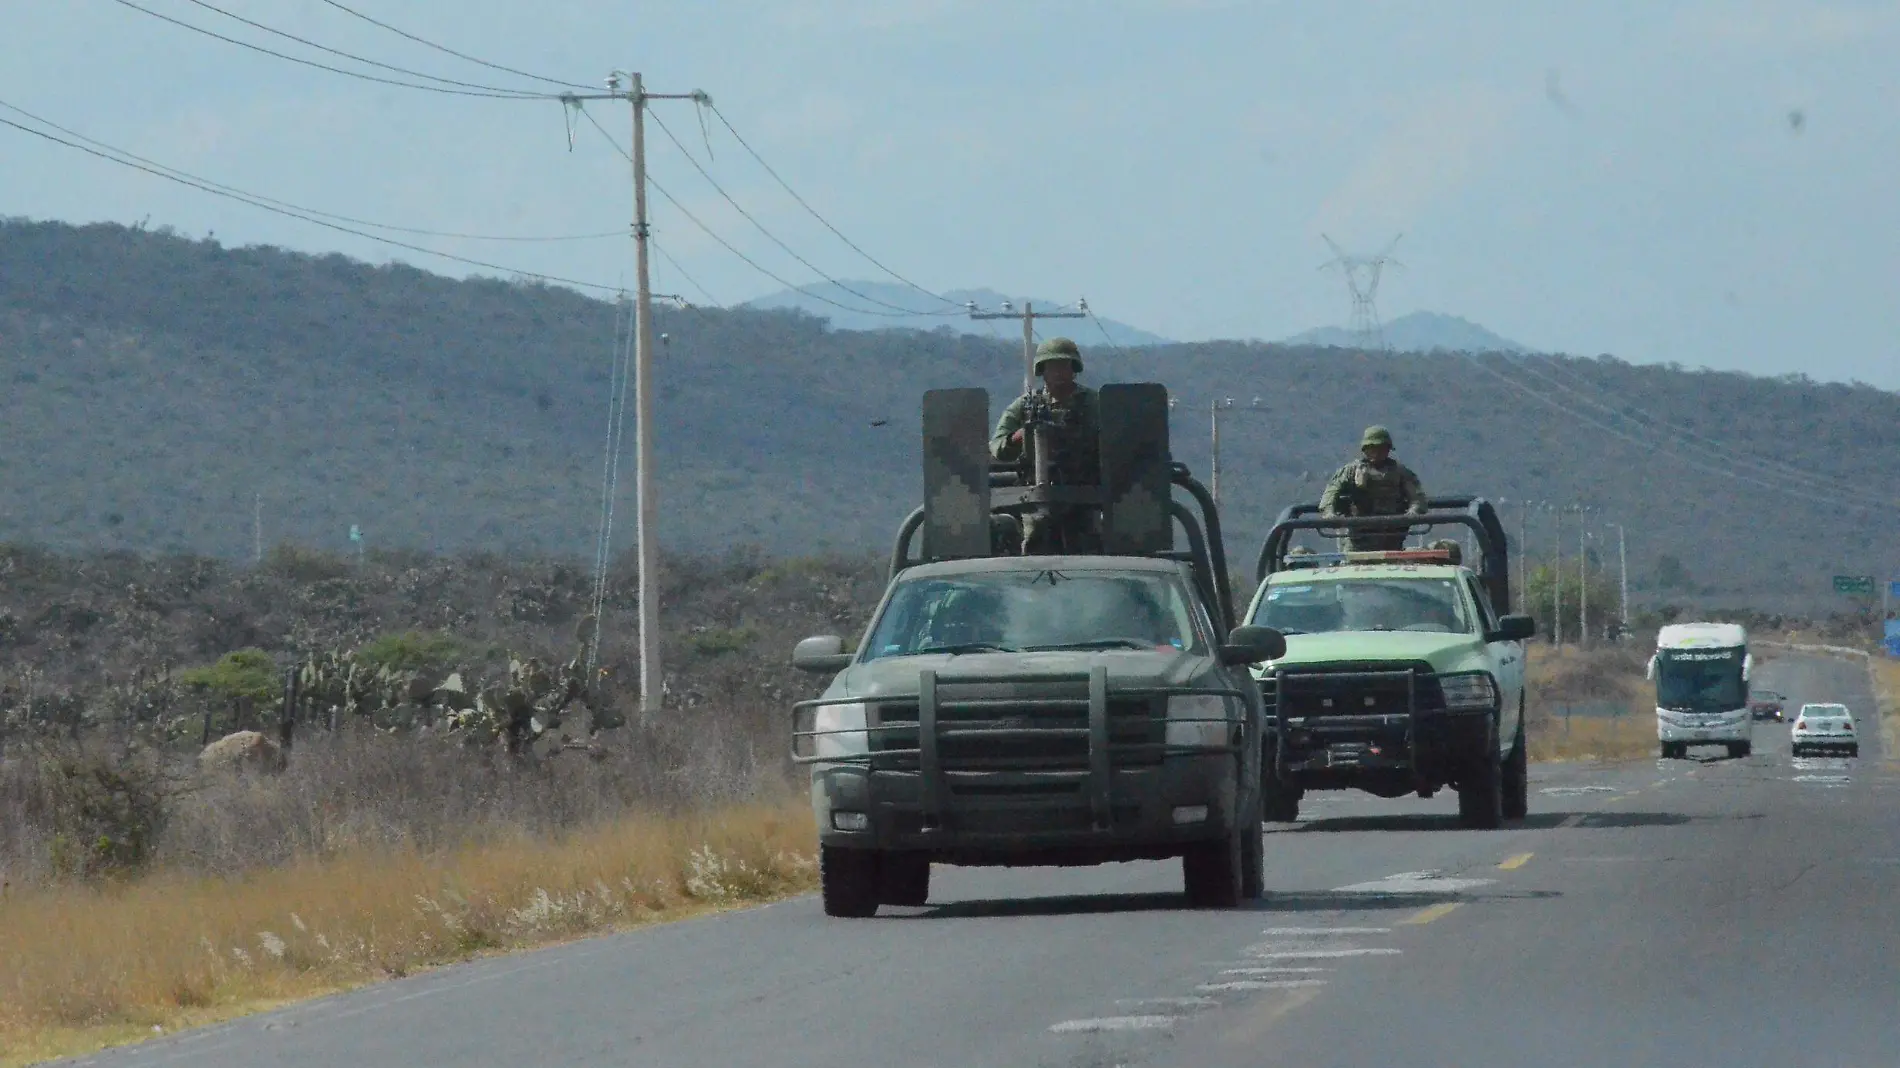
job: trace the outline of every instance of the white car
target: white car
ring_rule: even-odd
[[[1802,706],[1791,729],[1792,751],[1796,757],[1819,751],[1844,750],[1848,756],[1858,757],[1859,745],[1855,719],[1847,707],[1837,703],[1809,703]]]

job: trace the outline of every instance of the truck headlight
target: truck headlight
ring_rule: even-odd
[[[1233,723],[1228,700],[1218,695],[1175,695],[1168,698],[1165,740],[1168,746],[1219,747],[1230,745],[1230,733]]]
[[[1440,687],[1447,708],[1453,710],[1491,709],[1498,706],[1498,689],[1495,681],[1487,671],[1439,676]]]
[[[835,759],[868,755],[869,750],[868,737],[868,705],[860,702],[816,706],[800,710],[795,719],[795,754],[820,759]]]

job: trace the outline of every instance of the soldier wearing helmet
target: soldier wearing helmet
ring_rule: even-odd
[[[1044,427],[1043,439],[1050,451],[1049,477],[1055,484],[1093,486],[1100,484],[1097,393],[1075,382],[1084,365],[1078,346],[1069,338],[1057,337],[1043,342],[1037,349],[1034,370],[1044,385],[1014,400],[1001,415],[990,443],[991,456],[999,462],[1020,464],[1026,476],[1031,473],[1029,444],[1036,422]],[[1051,505],[1049,522],[1034,514],[1025,519],[1022,552],[1097,552],[1099,518],[1094,509]]]
[[[1329,480],[1320,500],[1321,515],[1327,517],[1421,514],[1428,510],[1427,498],[1415,473],[1391,456],[1393,444],[1389,431],[1384,426],[1370,426],[1362,436],[1362,458],[1340,468]],[[1401,529],[1390,531],[1364,531],[1351,534],[1348,539],[1352,550],[1398,549],[1403,547],[1406,532]]]

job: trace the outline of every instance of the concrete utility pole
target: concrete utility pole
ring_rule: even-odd
[[[1623,628],[1627,628],[1629,616],[1628,607],[1628,577],[1625,532],[1623,524],[1609,524],[1615,527],[1618,533],[1619,567],[1620,574],[1619,587],[1619,623]]]
[[[640,705],[643,716],[661,708],[663,694],[660,646],[658,553],[654,533],[657,526],[657,500],[652,485],[654,387],[652,381],[653,337],[649,258],[650,227],[647,212],[644,134],[644,116],[649,100],[688,100],[700,105],[710,103],[709,95],[699,90],[680,94],[659,94],[646,91],[641,73],[615,70],[607,76],[605,94],[563,94],[563,101],[574,107],[584,100],[623,100],[631,104],[632,122],[631,156],[634,212],[632,234],[635,244],[636,290],[634,348],[636,487],[636,533],[638,564],[638,624],[640,651]]]
[[[1518,550],[1519,564],[1518,593],[1518,610],[1520,614],[1528,614],[1530,609],[1528,601],[1528,565],[1529,553],[1528,530],[1528,515],[1532,501],[1520,498],[1520,534]]]
[[[1013,311],[1011,302],[1004,301],[999,312],[978,312],[974,302],[966,302],[965,306],[972,320],[1020,319],[1022,323],[1024,356],[1024,393],[1033,392],[1035,379],[1034,365],[1036,348],[1034,322],[1039,319],[1079,319],[1088,317],[1087,301],[1083,299],[1077,302],[1079,310],[1071,312],[1056,311],[1044,312],[1034,312],[1031,302],[1025,302],[1020,312]]]
[[[1588,536],[1580,514],[1579,521],[1579,588],[1580,592],[1579,611],[1579,646],[1587,649],[1590,644],[1590,636],[1587,613],[1588,607],[1589,561],[1587,541]]]
[[[1558,504],[1553,509],[1553,520],[1556,529],[1553,538],[1554,563],[1552,568],[1554,583],[1553,622],[1553,643],[1561,649],[1563,633],[1563,567],[1561,558],[1562,546],[1562,505]]]
[[[1221,435],[1221,421],[1224,415],[1245,412],[1267,414],[1270,410],[1259,397],[1254,397],[1246,406],[1238,406],[1231,396],[1209,401],[1211,458],[1210,463],[1210,493],[1216,504],[1220,504],[1220,479],[1222,468]],[[1171,396],[1168,401],[1171,411],[1181,403],[1180,398]]]

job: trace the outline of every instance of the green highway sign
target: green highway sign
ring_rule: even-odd
[[[1834,591],[1841,594],[1872,596],[1875,592],[1875,586],[1874,579],[1870,576],[1845,576],[1837,575],[1832,578]]]

